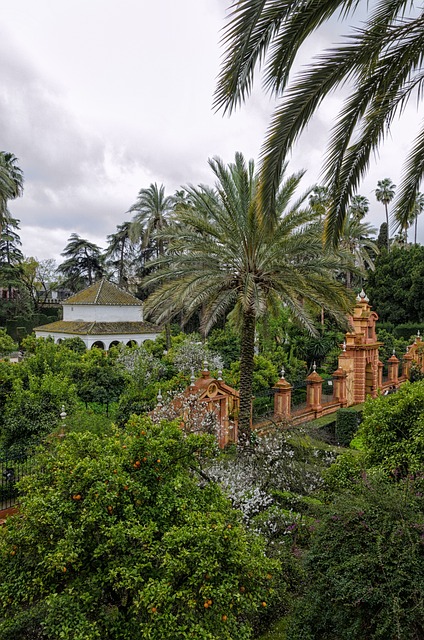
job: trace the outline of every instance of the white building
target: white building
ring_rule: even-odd
[[[161,328],[143,320],[143,307],[140,300],[104,279],[79,292],[62,302],[63,310],[63,319],[34,329],[37,338],[42,337],[52,337],[57,344],[66,338],[80,337],[89,350],[94,346],[107,350],[112,346],[121,343],[128,345],[135,344],[139,345],[147,339],[153,340],[161,333]]]

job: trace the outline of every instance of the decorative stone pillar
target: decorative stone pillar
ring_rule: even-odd
[[[405,378],[410,379],[411,367],[411,366],[413,360],[413,356],[407,351],[408,352],[404,355],[403,360],[402,373]]]
[[[290,384],[284,377],[285,373],[283,368],[281,372],[281,377],[278,381],[273,387],[276,391],[274,397],[274,415],[277,419],[279,417],[289,418],[291,411],[291,392],[293,387]]]
[[[307,386],[307,408],[312,410],[319,413],[322,409],[321,401],[322,395],[322,386],[323,380],[316,371],[316,366],[314,363],[313,368],[313,372],[306,378]]]
[[[333,374],[333,400],[339,403],[344,408],[347,404],[346,381],[347,375],[346,371],[339,367]]]
[[[388,360],[388,379],[391,384],[396,385],[398,384],[399,366],[399,361],[394,352],[393,354]]]
[[[381,389],[383,384],[383,374],[384,364],[379,359],[378,364],[378,388]]]

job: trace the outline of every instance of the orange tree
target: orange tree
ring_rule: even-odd
[[[211,436],[184,435],[174,423],[152,424],[149,419],[132,416],[125,432],[116,432],[111,436],[98,436],[88,433],[71,433],[39,454],[34,473],[22,481],[23,497],[19,516],[10,517],[0,532],[0,552],[2,571],[0,586],[0,637],[4,640],[18,637],[75,640],[174,639],[246,639],[250,637],[252,616],[272,605],[277,564],[265,557],[260,539],[248,534],[235,511],[216,485],[203,477],[199,461],[216,447]]]

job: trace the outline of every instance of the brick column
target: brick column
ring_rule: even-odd
[[[346,383],[347,373],[343,369],[339,367],[333,374],[333,400],[339,402],[342,407],[347,405],[347,395]]]
[[[393,352],[393,354],[388,360],[388,379],[392,385],[397,385],[398,383],[399,365],[399,361],[395,354]]]
[[[281,377],[273,388],[277,390],[276,391],[274,397],[274,415],[276,418],[281,417],[289,418],[291,411],[291,392],[293,387],[285,379],[284,375],[285,373],[283,368],[281,372]]]
[[[403,360],[403,369],[402,374],[408,379],[410,378],[411,366],[413,360],[413,356],[408,352],[404,355]]]
[[[384,365],[379,359],[378,364],[378,388],[381,389],[383,384],[383,371]]]
[[[312,410],[318,413],[322,410],[321,400],[322,396],[322,387],[323,379],[316,372],[316,365],[314,364],[313,368],[313,372],[306,378],[307,386],[307,407]]]

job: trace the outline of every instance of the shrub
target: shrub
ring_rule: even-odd
[[[21,487],[25,492],[19,517],[10,517],[0,532],[0,554],[2,565],[0,638],[10,640],[15,637],[73,640],[96,640],[102,638],[160,640],[199,638],[206,640],[247,640],[251,635],[251,617],[270,602],[277,562],[266,559],[260,539],[249,535],[240,521],[240,517],[214,483],[205,483],[200,474],[199,459],[213,450],[213,439],[208,436],[183,435],[177,426],[167,422],[156,426],[146,419],[133,419],[124,433],[101,437],[86,433],[73,433],[40,454],[34,474],[23,481]]]
[[[322,513],[305,560],[306,576],[304,597],[299,601],[293,621],[289,626],[287,637],[291,640],[314,640],[319,637],[328,640],[410,640],[424,637],[424,553],[422,541],[424,532],[422,481],[396,484],[368,478],[353,492],[345,491]]]
[[[336,413],[336,425],[335,432],[336,438],[341,445],[348,446],[355,434],[361,421],[362,412],[352,408],[341,408]]]

